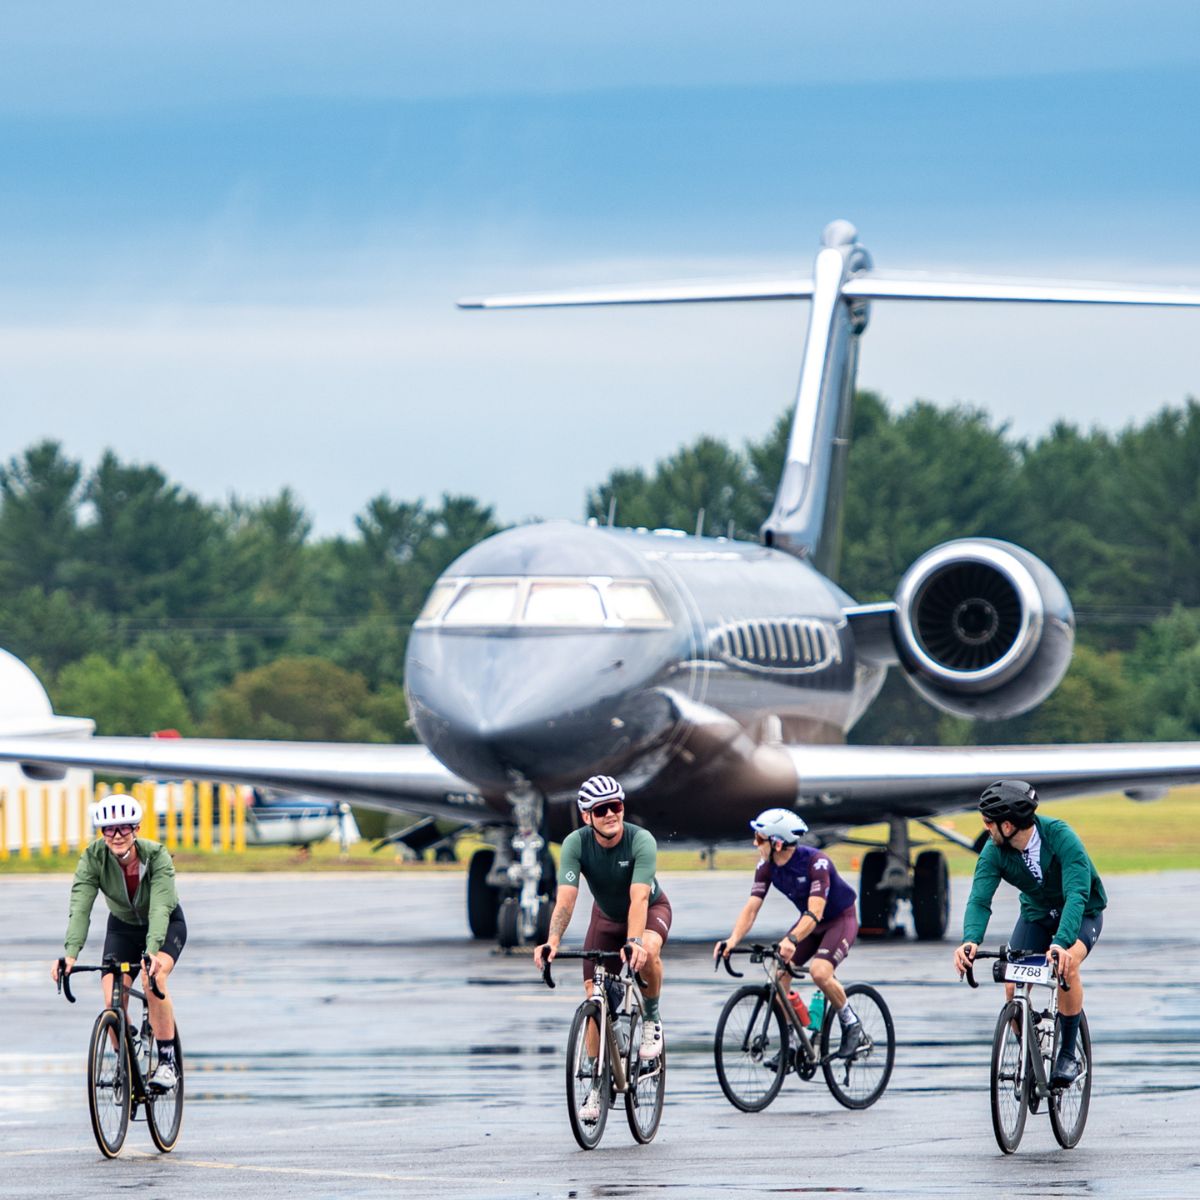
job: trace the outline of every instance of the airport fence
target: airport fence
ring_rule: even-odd
[[[140,836],[165,844],[168,849],[190,849],[202,852],[245,854],[246,846],[246,813],[250,800],[250,789],[208,782],[140,782],[128,788],[103,784],[74,787],[47,785],[0,789],[0,861],[15,857],[26,860],[80,851],[100,833],[91,829],[87,807],[92,800],[127,791],[138,799],[143,809]]]

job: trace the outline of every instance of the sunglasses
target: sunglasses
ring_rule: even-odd
[[[133,834],[136,826],[130,825],[115,826],[105,827],[102,831],[104,837],[108,838],[110,837],[115,838]]]
[[[590,811],[593,818],[622,813],[624,806],[622,801],[612,801],[595,806]]]

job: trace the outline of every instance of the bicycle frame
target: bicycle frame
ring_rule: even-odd
[[[784,979],[803,979],[810,976],[807,969],[783,962],[776,947],[758,944],[748,947],[735,949],[729,953],[748,953],[752,964],[762,964],[768,984],[772,989],[775,1002],[797,1036],[801,1052],[807,1065],[814,1070],[822,1064],[818,1048],[821,1030],[819,1026],[803,1026],[788,998],[788,992],[784,985]],[[724,965],[727,973],[735,978],[744,978],[744,973],[734,970],[727,955],[721,953],[720,960]],[[826,1006],[826,1020],[832,1015],[832,1006]],[[779,970],[773,967],[777,962]]]

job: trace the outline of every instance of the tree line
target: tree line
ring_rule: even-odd
[[[95,716],[101,733],[141,734],[164,726],[197,735],[383,741],[410,739],[402,688],[407,635],[434,580],[462,551],[500,528],[492,508],[474,497],[446,495],[436,505],[377,496],[356,516],[354,534],[317,539],[301,502],[289,489],[262,501],[203,502],[150,465],[126,463],[110,450],[90,470],[48,440],[10,458],[0,470],[0,644],[31,665],[47,685],[57,711]],[[917,403],[896,412],[870,391],[855,396],[840,583],[860,602],[887,598],[910,563],[931,545],[958,536],[993,536],[1019,542],[1044,559],[1067,585],[1079,619],[1078,651],[1056,695],[1032,713],[1007,723],[970,723],[941,715],[911,694],[896,672],[853,736],[863,742],[1071,741],[1196,738],[1200,730],[1200,406],[1193,399],[1116,433],[1059,423],[1038,440],[1020,440],[978,408]],[[705,532],[754,538],[771,507],[788,439],[790,411],[758,440],[740,446],[702,435],[650,470],[617,468],[585,497],[585,514],[631,526],[695,528],[702,512]]]

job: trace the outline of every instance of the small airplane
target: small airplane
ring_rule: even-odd
[[[18,761],[31,778],[52,777],[68,766],[228,780],[422,815],[486,837],[468,865],[467,906],[471,932],[509,946],[545,938],[555,886],[547,841],[562,839],[578,822],[574,793],[583,778],[600,771],[623,780],[630,817],[660,838],[703,844],[745,839],[749,818],[770,805],[796,810],[822,845],[846,839],[856,825],[886,822],[888,841],[863,856],[859,886],[863,931],[890,932],[906,899],[918,937],[941,938],[950,918],[947,859],[935,848],[913,855],[909,820],[966,847],[974,844],[935,818],[971,806],[987,783],[1006,776],[1030,780],[1047,799],[1121,789],[1135,799],[1155,799],[1170,786],[1200,781],[1200,743],[965,747],[850,746],[844,740],[896,665],[924,699],[953,714],[986,718],[1015,716],[1046,699],[1067,671],[1073,649],[1074,616],[1066,590],[1050,568],[1022,547],[989,538],[963,538],[929,548],[904,572],[891,602],[859,605],[837,585],[843,487],[858,348],[874,302],[897,300],[1200,306],[1200,290],[878,272],[848,221],[826,227],[810,276],[766,281],[679,284],[462,300],[462,308],[807,300],[811,308],[785,468],[760,542],[560,521],[522,526],[492,536],[461,555],[437,581],[411,633],[405,683],[419,745],[374,746],[197,740],[0,738],[0,760]]]

